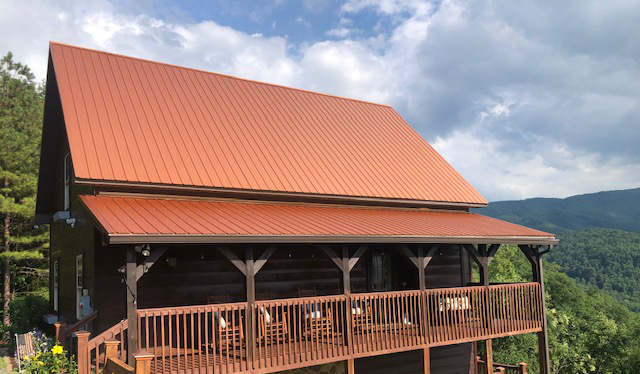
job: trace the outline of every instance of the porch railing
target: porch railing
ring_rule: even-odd
[[[305,298],[257,301],[250,310],[248,303],[223,304],[138,310],[138,350],[152,353],[151,371],[158,373],[193,372],[233,373],[242,372],[272,372],[358,357],[416,349],[427,346],[446,345],[537,331],[541,330],[543,313],[539,283],[524,283],[489,286],[358,294]],[[100,349],[92,347],[96,353],[92,354],[89,362],[98,358]]]

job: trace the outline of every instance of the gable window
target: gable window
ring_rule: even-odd
[[[82,319],[83,315],[83,256],[79,254],[76,258],[76,317],[78,320]]]
[[[72,173],[71,166],[71,158],[70,153],[65,154],[64,163],[64,210],[69,210],[70,204],[70,193],[71,171]]]
[[[58,259],[53,262],[53,310],[57,312],[59,307],[59,272],[59,268],[60,260]]]
[[[372,292],[381,291],[387,291],[391,290],[391,259],[389,254],[381,253],[371,254],[370,271],[370,283]]]

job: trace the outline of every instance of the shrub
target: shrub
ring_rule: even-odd
[[[54,373],[65,374],[78,374],[78,369],[73,357],[69,358],[62,346],[48,342],[45,337],[35,340],[36,353],[34,356],[26,358],[21,365],[21,372],[32,374],[50,374]]]
[[[10,306],[11,326],[10,330],[12,334],[18,333],[19,334],[37,329],[43,331],[48,331],[51,327],[44,322],[43,317],[49,310],[49,305],[48,300],[45,294],[35,292],[18,296],[10,302]]]

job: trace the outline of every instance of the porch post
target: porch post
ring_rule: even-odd
[[[540,366],[540,374],[551,374],[550,367],[547,322],[544,283],[542,257],[536,247],[535,251],[537,262],[537,274],[538,279],[536,281],[540,284],[540,288],[542,305],[542,331],[537,333],[538,337],[539,362]],[[549,249],[553,248],[549,245]]]
[[[128,247],[126,255],[126,269],[127,315],[128,324],[127,343],[127,361],[132,367],[134,364],[134,354],[138,349],[138,329],[137,306],[137,283],[136,270],[137,266],[136,259],[136,253],[133,247]]]
[[[430,348],[426,345],[423,349],[423,370],[424,374],[430,374]]]
[[[493,357],[492,340],[488,338],[485,342],[484,359],[486,366],[486,374],[493,374]]]
[[[418,260],[419,282],[419,287],[420,291],[425,291],[426,287],[425,270],[425,265],[424,250],[422,245],[418,245]]]
[[[353,322],[351,298],[350,272],[349,257],[349,249],[347,245],[342,245],[342,261],[343,283],[344,293],[346,301],[347,321],[347,344],[350,353],[352,350],[352,338],[353,328],[352,326]],[[347,374],[355,374],[355,366],[353,357],[347,360]]]
[[[421,292],[421,306],[424,316],[422,319],[422,332],[424,336],[423,361],[423,369],[425,374],[430,374],[430,359],[429,334],[428,326],[429,316],[429,312],[427,304],[425,290],[426,292],[426,278],[425,271],[426,267],[424,249],[423,245],[418,245],[417,250],[418,257],[417,258],[417,266],[419,274],[419,288]]]
[[[247,321],[248,325],[247,332],[247,351],[249,364],[248,364],[251,369],[253,368],[255,338],[255,271],[253,251],[253,247],[247,246],[245,249],[246,271],[247,289],[247,301],[248,305],[247,314]]]
[[[481,264],[480,269],[480,282],[484,287],[488,287],[490,284],[489,267],[490,259],[487,252],[487,245],[482,244],[477,246],[481,256],[480,259]],[[486,339],[485,342],[484,359],[486,366],[486,374],[493,374],[493,366],[492,343],[492,339]],[[485,288],[485,315],[489,328],[491,325],[489,310],[490,306],[490,297],[488,292]]]

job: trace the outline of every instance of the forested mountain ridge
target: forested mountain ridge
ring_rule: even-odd
[[[562,271],[579,282],[606,292],[634,311],[640,312],[640,188],[630,190],[608,191],[590,194],[574,196],[563,199],[537,198],[518,201],[504,201],[490,203],[488,208],[479,210],[480,213],[504,220],[555,233],[560,240],[560,244],[546,256],[547,260],[557,263]]]
[[[500,219],[557,234],[571,230],[578,230],[596,227],[622,230],[640,233],[640,188],[624,190],[608,191],[574,196],[562,199],[552,198],[536,198],[517,201],[507,201],[491,202],[487,208],[477,209],[479,213]]]
[[[572,278],[582,283],[596,287],[608,293],[636,312],[640,312],[640,234],[632,232],[611,229],[593,228],[584,230],[566,232],[559,235],[560,245],[548,255],[547,259],[560,265],[560,269]]]

